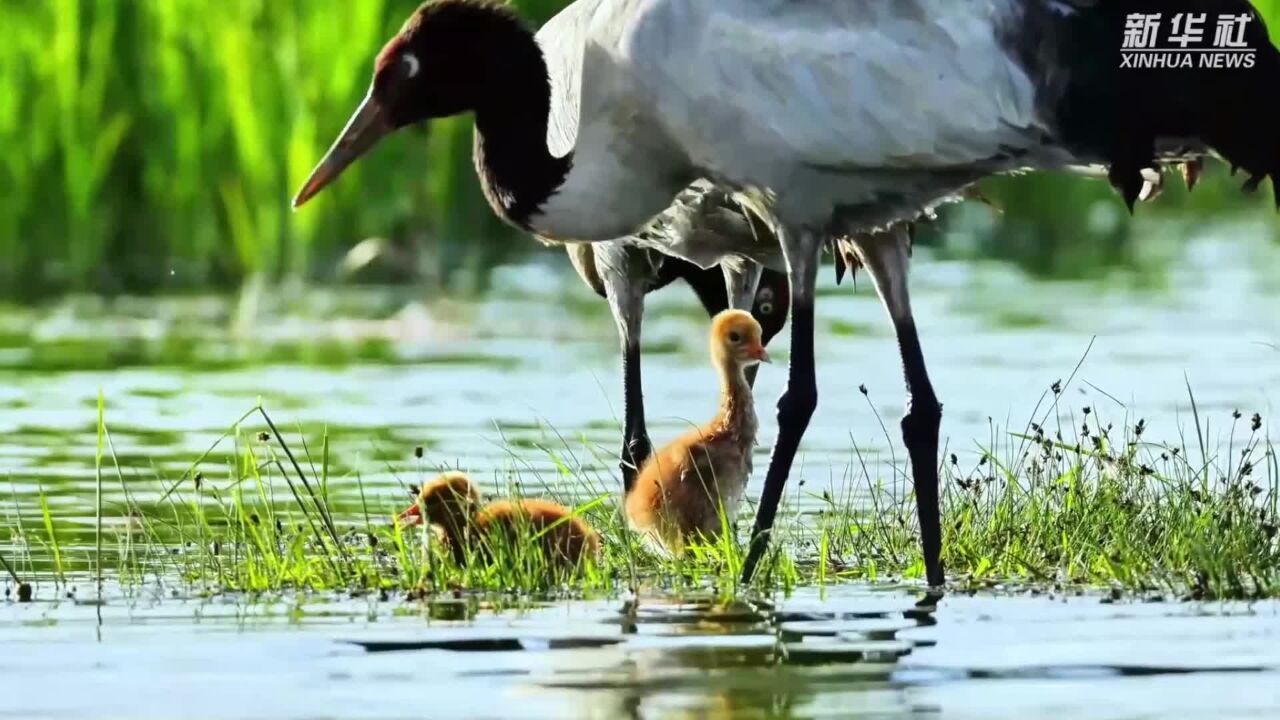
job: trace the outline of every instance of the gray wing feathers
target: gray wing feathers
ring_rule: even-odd
[[[662,113],[679,125],[675,132],[713,150],[707,157],[725,158],[732,147],[776,148],[779,157],[834,171],[866,169],[922,169],[967,165],[1033,142],[1038,137],[1032,84],[1022,69],[1005,51],[995,34],[1001,20],[1025,0],[728,0],[713,3],[702,0],[667,0],[653,3],[657,17],[639,21],[630,56],[642,72],[661,77],[662,89],[653,93],[658,103],[672,97]],[[649,51],[658,46],[675,49],[666,54]]]
[[[715,265],[726,255],[744,255],[770,266],[778,266],[779,245],[767,199],[745,191],[734,191],[700,179],[681,192],[670,207],[635,237],[640,244],[682,257],[706,269]]]

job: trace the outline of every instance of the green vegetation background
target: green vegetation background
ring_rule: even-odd
[[[359,240],[377,235],[408,251],[421,276],[484,278],[481,270],[507,254],[536,250],[493,219],[478,190],[471,166],[469,118],[456,118],[392,139],[303,213],[291,213],[288,201],[366,89],[372,56],[417,4],[417,0],[219,0],[4,0],[0,5],[0,149],[0,297],[23,298],[68,291],[113,293],[236,287],[250,279],[331,279],[339,260]],[[1037,272],[1069,272],[1127,252],[1127,222],[1090,222],[1098,203],[1117,204],[1105,183],[1040,176],[992,183],[989,191],[1005,212],[979,229],[980,248],[1011,257]],[[1152,212],[1234,210],[1263,204],[1238,198],[1232,182],[1220,174],[1192,198],[1173,191]],[[538,22],[551,16],[565,0],[515,0],[523,13]],[[1279,31],[1280,0],[1254,0]]]

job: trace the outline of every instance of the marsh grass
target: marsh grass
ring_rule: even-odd
[[[1007,444],[981,449],[977,463],[963,471],[955,454],[946,459],[947,486],[944,492],[944,562],[952,576],[971,588],[1020,585],[1041,589],[1093,588],[1192,599],[1280,596],[1280,542],[1277,538],[1277,473],[1275,449],[1261,432],[1261,418],[1234,413],[1226,446],[1215,450],[1205,440],[1207,427],[1173,445],[1148,441],[1143,418],[1113,424],[1092,408],[1082,408],[1079,415],[1051,426],[1032,422],[1030,432],[1007,434]],[[885,573],[919,576],[921,568],[912,504],[869,488],[877,512],[847,514],[847,505],[831,502],[820,525],[841,574],[874,578]]]
[[[492,536],[458,563],[432,532],[400,530],[391,517],[411,501],[410,485],[431,479],[438,468],[425,468],[420,453],[402,494],[390,499],[365,487],[360,472],[334,477],[324,434],[314,455],[300,433],[283,433],[265,409],[255,408],[230,427],[180,478],[165,480],[165,492],[137,495],[121,466],[109,433],[105,403],[100,409],[98,483],[119,483],[125,500],[96,510],[91,548],[68,542],[42,491],[40,524],[1,522],[13,530],[0,546],[12,583],[34,579],[60,586],[104,576],[126,588],[165,587],[191,593],[310,591],[399,594],[428,599],[477,594],[519,598],[614,595],[642,590],[736,596],[742,561],[741,533],[729,531],[714,545],[695,545],[678,557],[657,554],[625,527],[615,496],[615,478],[588,468],[612,466],[607,452],[584,448],[592,456],[581,462],[569,440],[541,448],[556,470],[549,480],[512,454],[512,462],[491,485],[510,498],[529,497],[533,481],[594,526],[602,536],[602,555],[573,570],[556,569],[538,551],[534,532]],[[944,559],[953,589],[1018,588],[1055,592],[1096,590],[1186,599],[1280,597],[1280,541],[1277,536],[1280,467],[1258,417],[1233,412],[1222,447],[1191,397],[1194,431],[1171,445],[1147,440],[1145,420],[1123,417],[1114,424],[1095,408],[1059,411],[1057,384],[1044,412],[1022,432],[993,431],[968,468],[951,452],[943,461]],[[923,575],[914,505],[904,468],[888,479],[872,476],[871,461],[854,445],[848,476],[817,494],[798,480],[782,512],[772,549],[748,592],[767,594],[848,581],[916,581]],[[723,520],[727,529],[750,527],[747,514]]]

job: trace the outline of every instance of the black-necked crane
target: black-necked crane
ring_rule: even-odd
[[[941,409],[927,375],[907,295],[906,232],[898,227],[986,176],[1020,170],[1104,166],[1130,206],[1143,190],[1142,171],[1171,159],[1171,148],[1204,146],[1251,175],[1250,186],[1280,170],[1280,53],[1270,43],[1264,22],[1247,0],[984,0],[576,0],[535,34],[507,5],[493,0],[437,0],[423,4],[377,57],[370,93],[294,201],[302,205],[384,136],[404,126],[466,112],[475,113],[475,163],[488,199],[501,218],[540,236],[564,242],[606,241],[629,236],[670,205],[679,192],[700,178],[753,194],[775,219],[791,295],[791,355],[787,385],[778,405],[778,429],[743,576],[748,581],[764,551],[792,462],[818,401],[814,370],[814,286],[821,248],[834,237],[847,236],[873,278],[898,332],[910,402],[901,427],[911,460],[928,582],[943,583],[937,461]],[[1124,69],[1121,52],[1129,12],[1165,14],[1196,11],[1246,18],[1237,40],[1254,54],[1252,65],[1225,69]],[[707,267],[725,257],[754,255],[755,245],[729,248],[660,241],[658,250]]]
[[[710,332],[710,356],[718,377],[720,393],[718,412],[707,422],[690,429],[659,449],[644,463],[635,482],[625,495],[624,506],[629,525],[635,530],[650,537],[670,551],[678,553],[690,541],[716,541],[724,527],[731,525],[750,476],[758,424],[747,370],[770,360],[764,347],[761,327],[751,314],[741,310],[725,310],[714,317]]]

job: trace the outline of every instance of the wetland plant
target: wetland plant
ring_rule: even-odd
[[[141,479],[121,466],[104,416],[100,426],[102,484],[117,484],[122,502],[102,502],[92,515],[56,518],[42,490],[37,519],[17,503],[0,513],[0,558],[21,599],[30,589],[19,577],[62,586],[103,573],[125,590],[158,587],[190,594],[338,591],[435,598],[463,595],[528,598],[606,596],[654,590],[677,594],[765,595],[848,581],[917,581],[924,573],[907,468],[874,462],[854,444],[848,470],[825,490],[801,481],[782,514],[775,546],[749,589],[737,585],[744,552],[740,532],[726,532],[713,544],[694,544],[677,556],[655,552],[625,525],[607,448],[586,447],[593,459],[579,463],[568,440],[542,448],[555,471],[552,478],[517,459],[485,485],[515,500],[543,496],[562,503],[600,532],[602,553],[577,567],[547,562],[535,531],[496,535],[481,555],[459,558],[430,531],[399,528],[393,520],[405,497],[366,487],[361,471],[334,465],[327,435],[287,437],[265,411],[257,407],[236,422],[178,478]],[[1058,412],[1059,383],[1048,412],[1019,432],[992,430],[991,439],[963,462],[956,451],[943,454],[944,560],[952,575],[951,590],[991,589],[1110,593],[1185,599],[1280,597],[1280,525],[1277,457],[1258,414],[1232,413],[1224,441],[1217,443],[1192,401],[1195,432],[1172,443],[1152,442],[1144,418],[1111,422],[1092,406],[1075,413]],[[421,483],[445,468],[431,467],[410,448],[401,470]],[[744,530],[751,508],[740,518],[723,518],[724,527]],[[889,478],[872,475],[875,467],[890,467]]]

